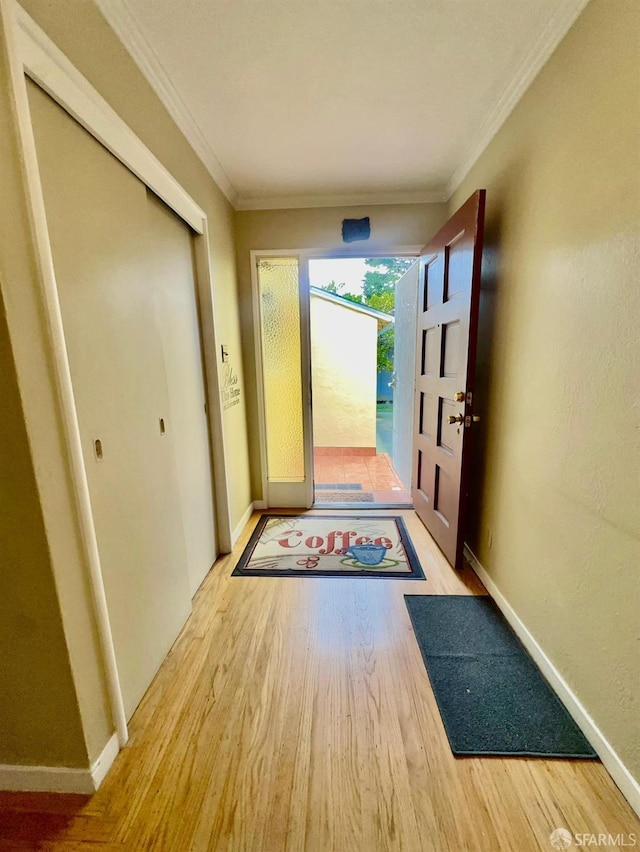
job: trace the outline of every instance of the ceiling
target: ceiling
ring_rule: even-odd
[[[494,135],[587,2],[584,0],[95,0],[231,202],[239,209],[446,200]]]

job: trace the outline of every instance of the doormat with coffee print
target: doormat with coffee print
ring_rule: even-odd
[[[374,577],[402,579],[426,579],[401,516],[389,516],[263,515],[233,572],[234,576]]]

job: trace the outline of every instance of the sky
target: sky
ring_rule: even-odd
[[[342,258],[340,259],[318,259],[309,261],[310,285],[317,287],[324,287],[333,280],[338,284],[345,282],[348,286],[340,292],[346,292],[356,295],[362,293],[362,281],[367,268],[363,258]]]

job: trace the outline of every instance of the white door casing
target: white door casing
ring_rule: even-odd
[[[262,500],[256,501],[256,508],[282,507],[299,508],[309,508],[313,503],[313,423],[312,418],[313,390],[311,386],[311,343],[309,277],[309,261],[313,259],[418,256],[422,247],[393,245],[383,248],[378,247],[369,249],[361,245],[349,251],[342,249],[313,249],[251,250],[254,343],[257,381],[257,393],[262,489]],[[296,258],[298,263],[300,292],[299,306],[300,316],[300,336],[302,395],[302,418],[304,433],[303,437],[305,457],[304,479],[300,482],[286,483],[274,483],[269,481],[267,466],[267,430],[264,389],[260,380],[263,374],[261,316],[258,266],[260,259]]]

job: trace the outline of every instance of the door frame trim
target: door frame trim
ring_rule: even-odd
[[[257,261],[262,257],[297,257],[299,265],[302,375],[303,383],[303,400],[307,400],[303,413],[303,420],[305,448],[305,479],[308,485],[309,506],[313,505],[314,492],[313,483],[313,442],[311,356],[310,300],[309,261],[317,259],[353,259],[367,257],[412,257],[419,258],[423,245],[391,245],[383,248],[377,247],[368,251],[361,246],[350,248],[311,248],[250,250],[252,309],[254,343],[259,446],[260,452],[261,500],[255,501],[254,506],[269,509],[267,470],[265,405],[262,378],[262,359],[261,324],[257,269]]]
[[[194,251],[201,320],[202,343],[205,355],[205,379],[213,460],[213,480],[218,548],[224,553],[232,550],[232,533],[221,398],[210,247],[207,215],[38,25],[15,0],[0,0],[0,35],[9,73],[8,87],[14,121],[13,138],[22,163],[22,202],[29,216],[29,244],[25,247],[33,262],[29,274],[35,285],[36,311],[43,316],[38,344],[50,367],[47,374],[47,401],[40,404],[37,429],[43,430],[41,419],[44,413],[49,432],[54,431],[63,450],[61,462],[67,476],[55,478],[55,488],[65,493],[75,515],[74,532],[52,519],[50,493],[45,498],[38,471],[48,466],[40,453],[40,438],[30,441],[47,530],[57,538],[55,548],[50,541],[51,561],[64,619],[79,591],[71,591],[68,567],[60,557],[65,552],[79,552],[88,581],[111,714],[120,747],[128,741],[128,731],[114,648],[67,352],[44,203],[25,77],[29,77],[170,207],[194,232]],[[25,311],[33,317],[33,294],[25,294],[25,281],[16,280],[11,290],[8,278],[5,282],[7,318],[11,330]],[[40,393],[11,335],[26,419],[31,422],[27,409],[34,410],[33,395]],[[72,660],[74,642],[66,635]]]
[[[262,498],[259,502],[269,508],[269,486],[267,472],[267,434],[264,391],[260,300],[259,295],[258,262],[261,258],[274,257],[295,257],[298,261],[299,309],[300,319],[301,373],[301,386],[303,406],[303,441],[305,485],[305,498],[308,508],[313,504],[313,442],[310,398],[311,388],[310,361],[310,328],[308,267],[305,261],[305,252],[298,249],[290,250],[250,250],[253,326],[256,378],[261,485]],[[286,493],[286,482],[279,487],[282,492]]]

